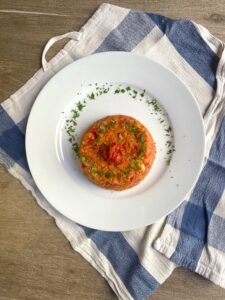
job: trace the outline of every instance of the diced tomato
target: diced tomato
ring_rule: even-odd
[[[129,142],[127,141],[125,141],[124,145],[123,143],[123,148],[125,151],[129,149]]]
[[[131,151],[131,155],[134,156],[136,156],[137,152],[137,147],[134,147]]]
[[[131,183],[135,183],[137,179],[136,178],[135,176],[132,176],[129,178]]]
[[[115,158],[115,163],[118,164],[122,163],[123,162],[123,158],[122,155],[118,154]]]
[[[98,131],[99,130],[95,127],[94,127],[90,129],[90,132],[93,133],[97,135]]]
[[[127,120],[127,118],[124,118],[120,120],[119,123],[120,126],[123,126]]]
[[[95,140],[96,136],[96,134],[92,132],[90,132],[88,137],[89,139],[89,141],[91,141]]]
[[[108,148],[107,151],[107,155],[106,160],[110,163],[114,163],[119,164],[123,162],[124,152],[125,154],[124,148],[118,144],[114,143],[111,143]]]
[[[86,168],[86,166],[83,162],[82,164],[82,168]]]

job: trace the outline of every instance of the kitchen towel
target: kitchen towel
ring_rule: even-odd
[[[154,14],[141,12],[118,7],[108,4],[102,4],[94,14],[78,33],[73,32],[51,39],[44,50],[42,61],[42,68],[20,89],[0,105],[0,161],[12,175],[19,179],[26,188],[31,191],[40,206],[53,216],[57,225],[71,243],[72,247],[94,266],[109,283],[119,299],[144,299],[153,293],[170,275],[177,265],[183,265],[203,275],[223,287],[225,275],[223,271],[225,264],[223,257],[225,249],[225,239],[223,221],[225,217],[225,206],[222,196],[225,181],[224,170],[224,157],[222,153],[225,147],[223,88],[224,64],[223,43],[211,35],[205,28],[188,20],[173,20]],[[173,213],[166,219],[160,220],[156,224],[143,228],[127,232],[107,232],[94,230],[77,224],[69,220],[56,211],[50,205],[35,185],[28,168],[25,152],[25,129],[30,110],[39,92],[48,80],[57,72],[65,66],[81,57],[103,51],[129,51],[149,57],[175,72],[189,88],[197,100],[205,121],[206,131],[206,153],[204,167],[196,186],[185,202]],[[48,63],[45,59],[45,54],[50,46],[57,40],[66,36],[72,38],[61,51]]]

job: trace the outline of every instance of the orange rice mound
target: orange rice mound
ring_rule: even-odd
[[[148,173],[154,161],[156,153],[156,149],[154,141],[148,130],[137,120],[131,117],[122,115],[116,115],[112,116],[108,116],[95,122],[87,131],[81,140],[79,154],[83,172],[92,182],[104,188],[114,190],[124,190],[132,187],[141,182]]]

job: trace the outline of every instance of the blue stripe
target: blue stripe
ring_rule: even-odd
[[[176,49],[182,56],[205,81],[213,88],[216,89],[216,72],[219,61],[218,57],[211,49],[202,38],[191,21],[182,19],[180,20],[172,20],[166,17],[155,14],[148,14],[148,15],[168,38],[173,45]]]
[[[0,128],[3,129],[0,133],[0,146],[8,156],[26,170],[28,170],[28,166],[25,153],[25,136],[4,109],[0,105]]]
[[[114,269],[134,299],[140,300],[144,299],[155,291],[160,285],[154,277],[142,266],[136,253],[133,249],[128,243],[121,233],[115,232],[111,232],[99,231],[87,228],[82,226],[87,236],[92,239],[98,248],[105,256],[109,261],[112,265]]]
[[[225,225],[225,219],[215,214],[213,214],[213,215],[210,222],[210,230],[208,234],[208,244],[213,247],[223,252],[225,252],[225,231],[224,233]]]
[[[217,248],[215,241],[212,237],[215,233],[215,220],[212,225],[211,221],[213,218],[213,213],[221,198],[225,187],[225,129],[225,117],[224,117],[221,124],[220,129],[215,139],[210,151],[209,158],[200,176],[188,202],[186,202],[186,206],[182,218],[180,229],[180,237],[175,251],[171,258],[176,263],[190,268],[189,264],[184,264],[184,256],[186,262],[191,261],[192,270],[195,270],[202,252],[204,245],[212,243],[215,248]],[[186,243],[187,236],[189,236],[189,248]],[[176,213],[179,219],[179,213]],[[221,247],[218,243],[218,248]],[[221,224],[218,221],[217,224]]]
[[[7,130],[11,129],[15,124],[15,123],[9,116],[0,104],[0,136]]]
[[[170,216],[169,214],[167,218],[167,223],[174,227],[175,228],[180,228],[181,226],[183,216],[187,202],[188,201],[183,201],[179,207],[175,209],[171,214],[170,212]]]
[[[174,262],[176,264],[187,268],[193,271],[195,271],[197,263],[199,259],[199,253],[201,253],[204,246],[204,242],[200,240],[196,239],[189,235],[184,233],[181,233],[179,240],[179,242],[176,248],[176,250],[170,258],[170,260]]]
[[[17,124],[18,128],[20,129],[23,134],[25,134],[27,122],[28,120],[28,116],[27,116],[18,123]]]
[[[180,231],[180,236],[177,244],[176,249],[171,258],[172,262],[177,262],[177,264],[184,266],[184,265],[194,271],[195,270],[200,257],[204,246],[207,240],[208,228],[212,213],[208,211],[204,208],[191,203],[187,203],[183,217],[181,226]]]
[[[114,30],[109,33],[109,34],[102,43],[96,51],[96,52],[111,51],[131,51],[141,40],[145,38],[148,33],[153,29],[155,25],[153,21],[145,14],[140,12],[134,11],[128,12],[128,14]]]

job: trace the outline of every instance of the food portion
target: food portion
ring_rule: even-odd
[[[84,173],[91,181],[100,186],[107,189],[118,190],[124,190],[133,187],[142,181],[149,171],[155,158],[156,150],[154,141],[148,130],[138,121],[132,117],[121,115],[115,115],[113,116],[109,116],[94,123],[84,135],[81,141],[79,152],[82,168]]]

